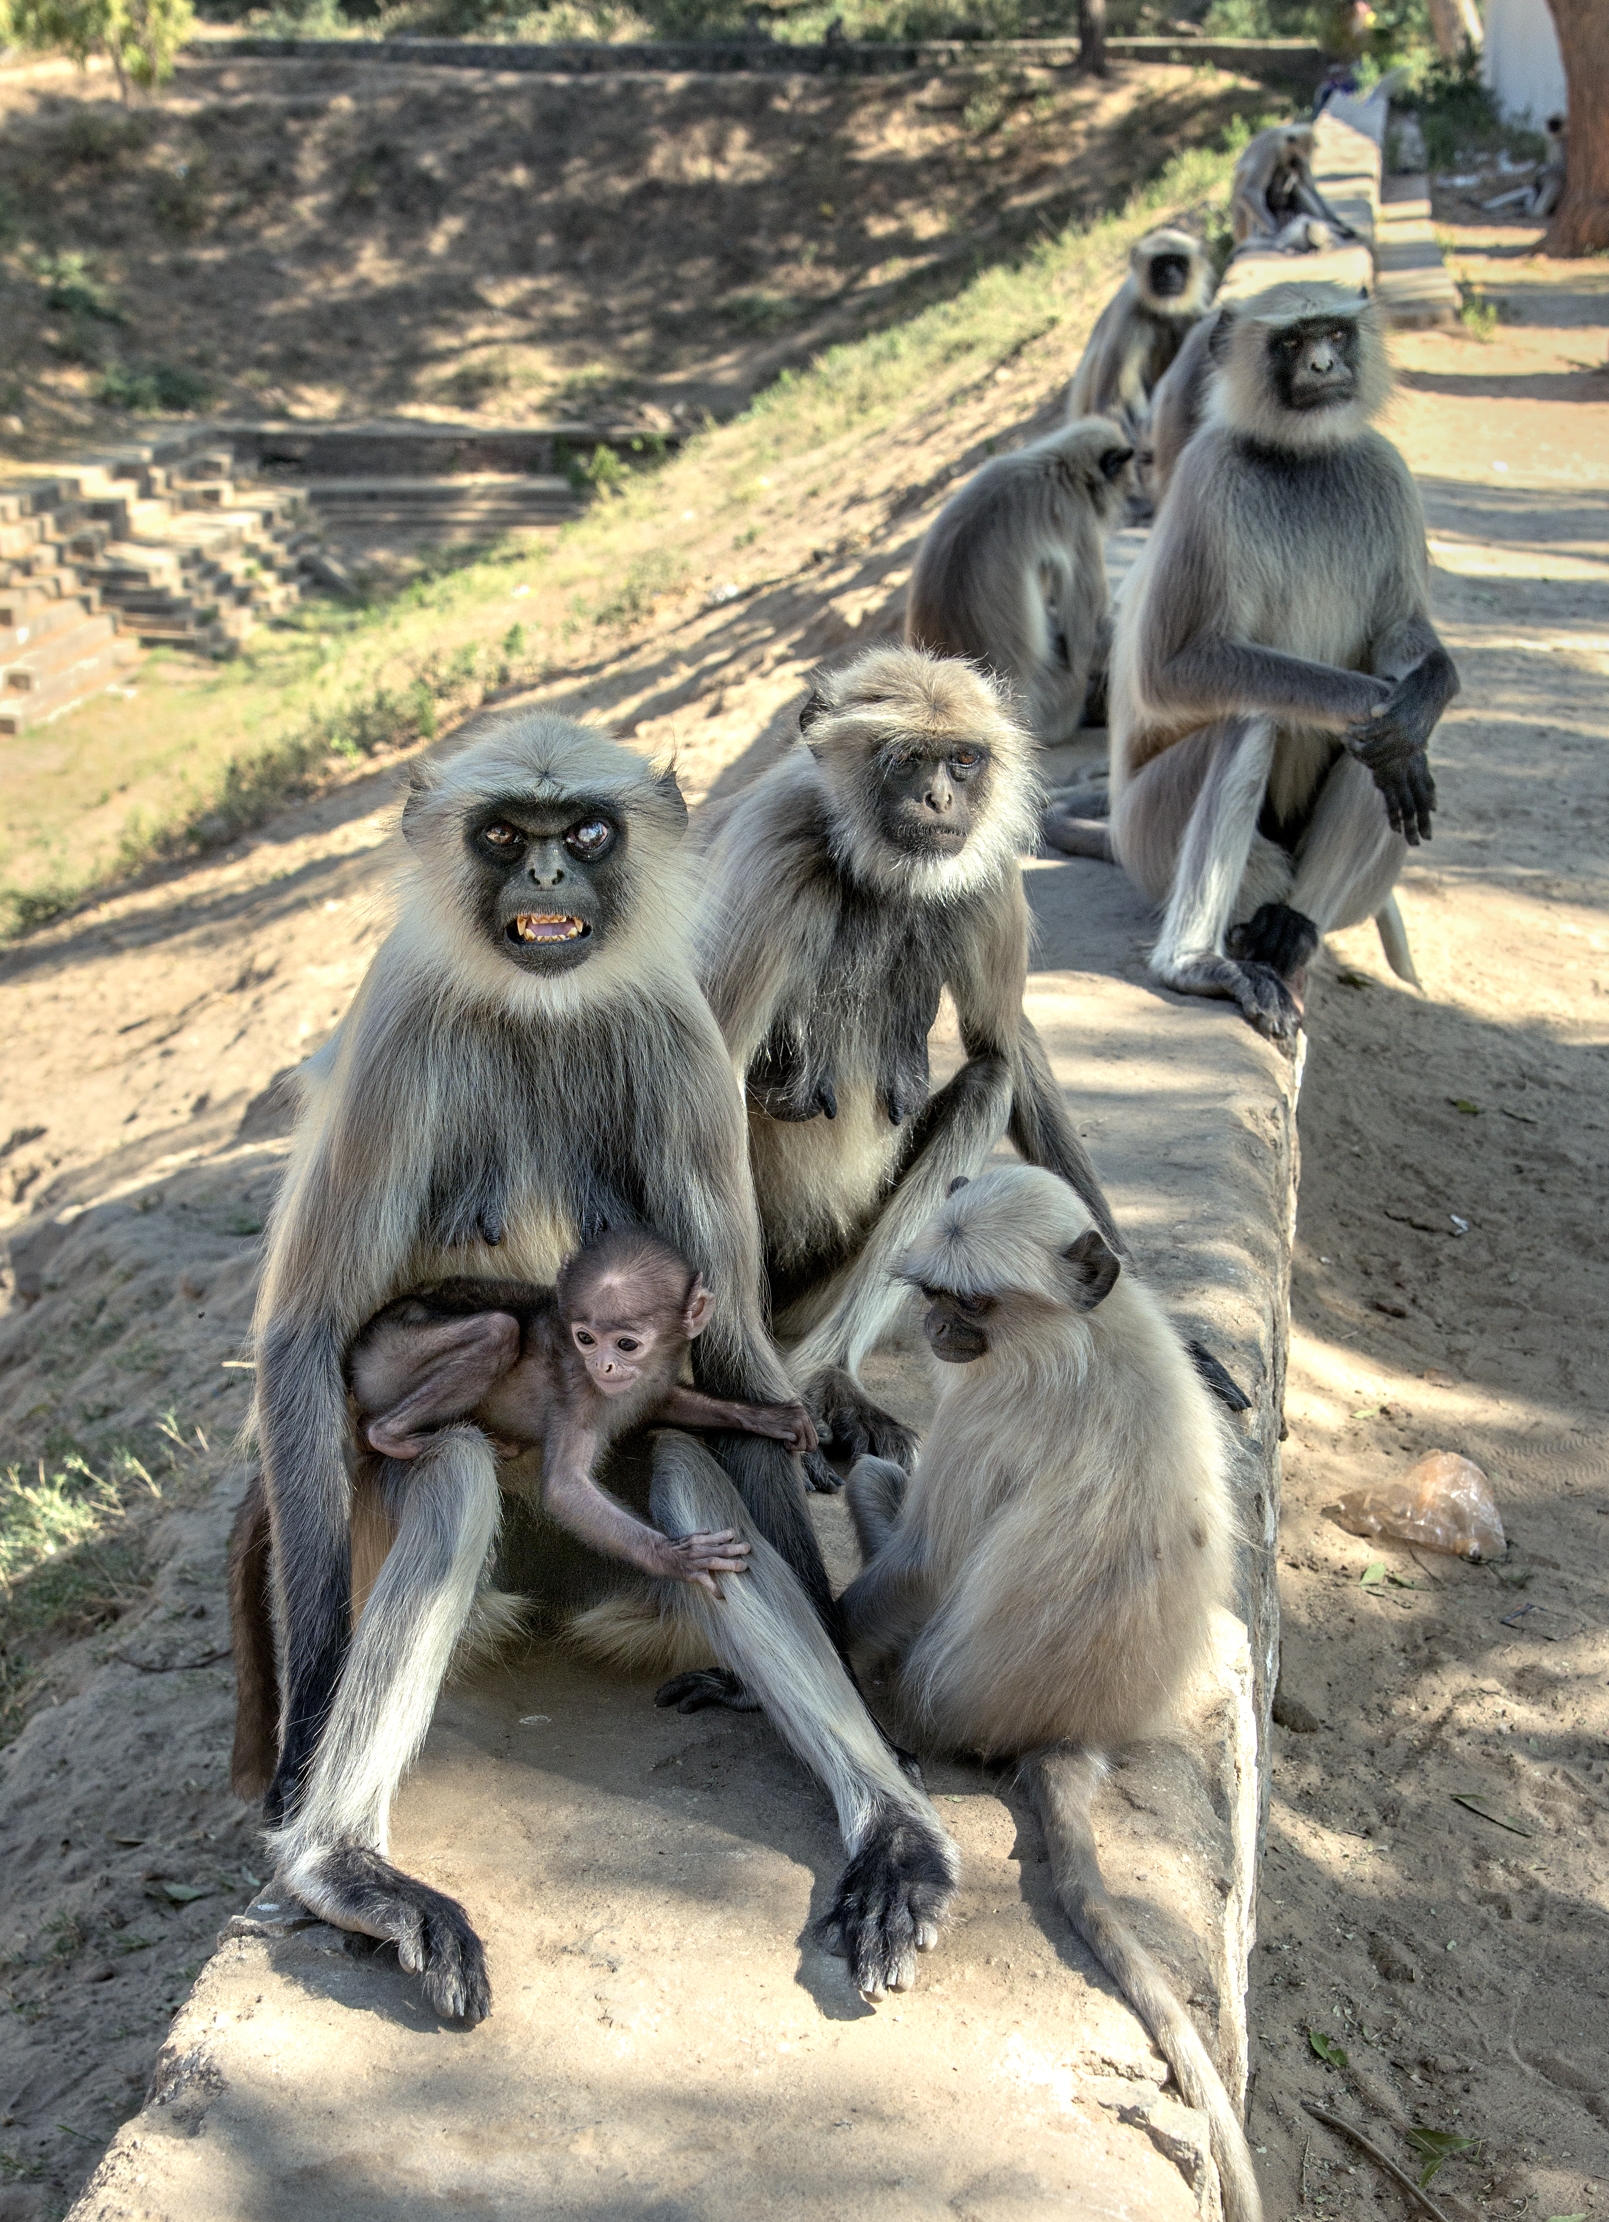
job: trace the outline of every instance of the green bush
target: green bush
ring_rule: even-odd
[[[153,92],[171,75],[178,51],[193,29],[194,11],[190,0],[0,0],[10,14],[10,35],[21,44],[40,49],[64,51],[82,64],[98,52],[110,59],[126,101],[132,84]]]
[[[185,413],[202,408],[213,392],[211,382],[198,372],[183,366],[115,361],[107,366],[96,397],[105,405],[138,414]]]

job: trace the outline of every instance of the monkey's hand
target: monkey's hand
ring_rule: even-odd
[[[874,1403],[847,1370],[828,1367],[805,1386],[805,1398],[813,1413],[823,1444],[849,1461],[864,1454],[889,1459],[909,1471],[914,1467],[919,1439],[916,1433]]]
[[[818,1448],[818,1433],[814,1422],[802,1403],[786,1404],[758,1404],[747,1408],[744,1424],[748,1431],[781,1441],[796,1454],[801,1456]]]
[[[732,1530],[700,1532],[677,1538],[661,1537],[653,1571],[658,1577],[680,1580],[703,1587],[718,1600],[725,1600],[718,1576],[745,1572],[751,1546]]]
[[[1425,750],[1434,713],[1427,724],[1424,718],[1424,689],[1415,683],[1417,674],[1409,674],[1371,717],[1347,728],[1343,738],[1348,749],[1369,771],[1382,796],[1392,830],[1401,834],[1412,847],[1432,837],[1431,815],[1436,806],[1436,790]]]

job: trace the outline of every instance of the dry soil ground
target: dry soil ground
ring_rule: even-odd
[[[832,341],[882,326],[1041,234],[1116,206],[1176,148],[1270,104],[1264,90],[1220,71],[1120,66],[1104,84],[1066,72],[1016,68],[858,79],[635,75],[561,79],[386,64],[189,60],[159,104],[126,112],[63,62],[0,69],[0,454],[39,455],[68,437],[106,437],[116,418],[97,401],[111,363],[176,371],[224,417],[412,415],[516,422],[605,413],[660,425],[739,408],[758,385]]]
[[[1424,483],[1437,552],[1436,603],[1465,680],[1435,747],[1444,806],[1435,843],[1409,875],[1403,900],[1427,994],[1397,988],[1366,934],[1344,938],[1314,989],[1306,1081],[1285,1530],[1286,1694],[1320,1725],[1278,1733],[1253,2022],[1260,2063],[1251,2119],[1276,2217],[1395,2213],[1400,2197],[1298,2110],[1301,2095],[1339,2097],[1400,2154],[1409,2121],[1481,2140],[1435,2183],[1450,2216],[1608,2213],[1609,1842],[1603,1232],[1609,536],[1609,272],[1528,261],[1526,234],[1459,235],[1459,258],[1522,315],[1485,347],[1462,332],[1402,339],[1394,428]],[[8,1447],[57,1455],[65,1442],[134,1440],[172,1510],[81,1567],[84,1640],[57,1648],[22,1696],[28,1706],[93,1686],[75,1760],[51,1783],[12,1770],[0,1803],[9,2015],[0,2025],[0,2217],[55,2214],[148,2074],[166,2018],[223,1915],[249,1895],[255,1837],[224,1786],[229,1686],[221,1655],[222,1444],[245,1403],[238,1370],[261,1219],[277,1170],[274,1111],[253,1099],[340,1014],[378,933],[388,779],[351,784],[214,861],[42,932],[0,963],[8,1052],[0,1085],[10,1222],[90,1204],[54,1253],[25,1247],[0,1330],[0,1423]],[[809,659],[890,622],[919,529],[986,430],[1045,416],[1066,364],[1029,351],[935,427],[905,425],[845,500],[842,536],[808,547],[780,488],[732,557],[740,596],[671,612],[642,645],[569,674],[557,693],[655,741],[678,738],[695,792],[740,776],[778,743]],[[1349,1539],[1321,1516],[1326,1502],[1434,1444],[1467,1451],[1489,1467],[1517,1548],[1489,1572]],[[1346,2050],[1347,2067],[1320,2067],[1310,2029]],[[1453,1802],[1469,1793],[1513,1828]],[[1359,1585],[1374,1560],[1399,1580]]]

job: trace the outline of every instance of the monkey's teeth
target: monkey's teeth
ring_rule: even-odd
[[[587,931],[584,920],[570,914],[519,914],[514,921],[515,930],[519,939],[526,942],[566,941],[578,938]]]

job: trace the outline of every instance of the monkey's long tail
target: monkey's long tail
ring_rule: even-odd
[[[1091,1821],[1091,1808],[1103,1767],[1098,1755],[1085,1751],[1053,1750],[1026,1762],[1022,1776],[1044,1828],[1056,1894],[1069,1919],[1126,1996],[1169,2063],[1185,2101],[1208,2115],[1212,2154],[1219,2173],[1225,2222],[1261,2222],[1262,2205],[1246,2138],[1220,2074],[1168,1978],[1119,1915],[1104,1886]]]
[[[1394,974],[1408,984],[1422,991],[1422,983],[1415,968],[1405,925],[1395,898],[1391,896],[1376,914],[1375,921],[1384,955]]]

